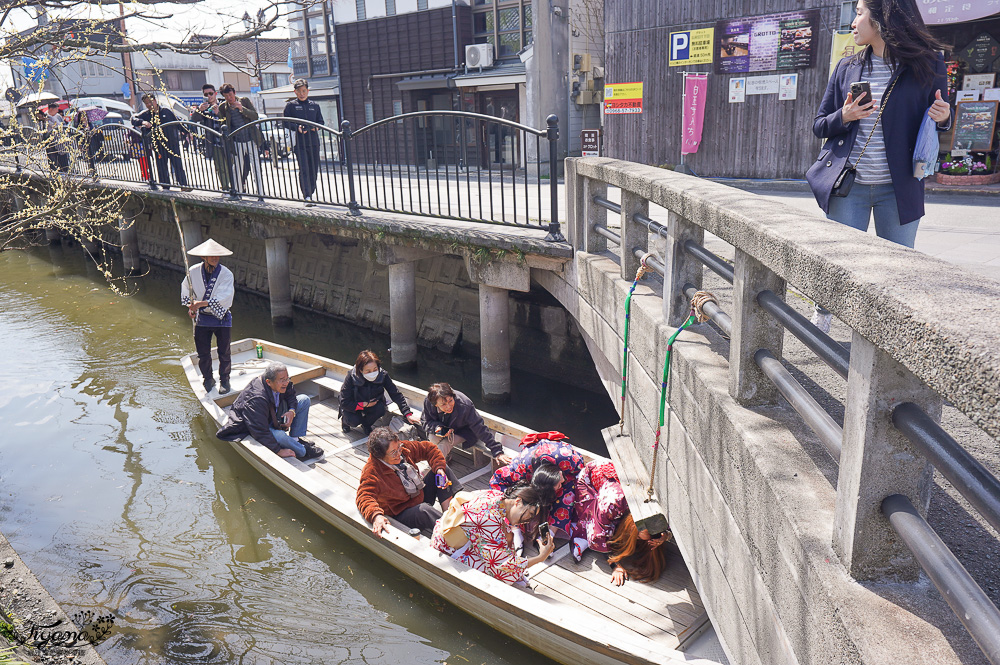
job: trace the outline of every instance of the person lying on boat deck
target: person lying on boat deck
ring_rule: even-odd
[[[204,261],[191,267],[181,286],[181,303],[188,308],[188,314],[195,322],[194,338],[205,391],[210,393],[215,384],[212,370],[211,341],[214,333],[216,339],[219,362],[219,394],[227,394],[230,390],[231,356],[230,349],[232,322],[231,309],[235,293],[233,273],[219,262],[222,256],[230,256],[233,252],[210,238],[187,253],[193,256],[203,257]]]
[[[386,516],[393,517],[408,527],[421,529],[430,528],[442,514],[432,506],[436,499],[441,502],[442,509],[446,511],[454,494],[461,489],[461,483],[447,465],[443,456],[436,446],[428,441],[403,441],[387,427],[377,427],[370,434],[368,440],[369,457],[362,471],[355,503],[364,519],[371,523],[373,533],[379,537],[389,524]],[[430,470],[422,476],[415,465],[422,461],[428,462]]]
[[[502,444],[496,440],[469,398],[464,393],[455,390],[447,383],[435,383],[430,388],[424,401],[421,419],[422,425],[431,442],[436,444],[447,459],[455,444],[461,444],[463,448],[469,448],[479,440],[487,446],[496,466],[502,466],[510,463],[510,457],[503,452]]]
[[[552,503],[552,495],[527,484],[518,484],[503,491],[490,489],[473,492],[460,492],[453,499],[448,509],[435,525],[431,541],[431,547],[471,567],[508,584],[524,586],[526,582],[525,569],[545,560],[554,549],[554,540],[550,532],[538,541],[540,554],[526,559],[518,555],[513,544],[513,525],[528,523],[536,517],[545,520],[547,507]]]
[[[614,465],[610,462],[592,461],[585,465],[577,477],[574,512],[572,556],[579,562],[583,553],[588,547],[598,552],[608,553],[608,560],[613,569],[612,583],[620,587],[631,573],[639,581],[654,581],[659,578],[665,564],[665,557],[660,547],[672,537],[669,531],[653,536],[646,530],[638,530],[634,523]]]
[[[569,443],[566,436],[559,432],[553,431],[526,435],[521,442],[522,451],[506,466],[497,470],[490,479],[490,486],[494,489],[502,490],[521,482],[531,482],[536,485],[543,481],[553,485],[554,499],[548,513],[548,520],[551,526],[568,534],[571,530],[570,525],[573,515],[573,505],[576,497],[575,490],[578,472],[584,465],[584,458]],[[543,465],[554,465],[562,474],[552,474],[552,479],[547,472],[537,483],[533,477]]]
[[[263,375],[255,378],[242,390],[232,407],[226,423],[217,433],[219,440],[236,441],[248,435],[283,458],[294,457],[307,465],[323,460],[326,455],[321,448],[301,438],[307,433],[310,398],[306,395],[297,395],[284,364],[270,361],[266,366]]]
[[[420,422],[413,414],[405,398],[382,367],[378,356],[370,350],[360,352],[353,369],[349,370],[342,384],[340,395],[340,415],[343,433],[349,432],[351,428],[360,425],[365,435],[370,434],[375,424],[388,424],[388,419],[383,423],[378,422],[387,415],[385,396],[386,391],[409,423],[416,424]]]

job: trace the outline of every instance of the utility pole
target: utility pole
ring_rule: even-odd
[[[132,66],[131,53],[127,52],[122,52],[122,59],[123,67],[125,78],[125,84],[129,91],[131,104],[135,109],[138,101],[138,98]],[[120,28],[123,45],[127,45],[124,4],[119,1],[120,17]]]

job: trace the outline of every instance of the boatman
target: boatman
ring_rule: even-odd
[[[181,286],[181,303],[188,308],[189,316],[195,320],[194,338],[204,385],[206,392],[211,392],[215,386],[212,369],[211,342],[215,334],[219,361],[219,395],[230,392],[231,355],[230,350],[232,319],[231,310],[235,293],[233,273],[219,262],[222,256],[229,256],[234,253],[210,238],[187,253],[193,256],[202,257],[204,261],[191,267]],[[192,290],[196,300],[192,301]]]

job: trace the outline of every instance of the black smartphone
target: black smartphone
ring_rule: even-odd
[[[857,105],[865,105],[872,101],[870,82],[866,81],[859,81],[851,84],[851,93],[853,99]]]
[[[548,522],[543,522],[539,524],[538,530],[539,538],[544,542],[548,539],[549,535],[549,526]]]

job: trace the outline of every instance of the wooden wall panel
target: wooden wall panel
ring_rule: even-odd
[[[644,85],[644,109],[642,114],[605,116],[605,155],[653,165],[679,164],[682,108],[682,70],[709,73],[708,99],[702,143],[697,154],[685,156],[685,162],[698,176],[760,178],[802,178],[818,153],[820,142],[812,133],[812,122],[828,81],[832,29],[838,27],[840,3],[820,5],[790,0],[641,0],[606,0],[606,83],[642,81]],[[760,15],[807,9],[821,9],[821,22],[817,37],[818,52],[815,67],[800,70],[796,101],[779,101],[777,94],[747,96],[745,104],[728,103],[728,80],[738,75],[715,75],[711,66],[668,67],[669,32],[714,26],[717,19]],[[776,74],[762,71],[746,77]]]

